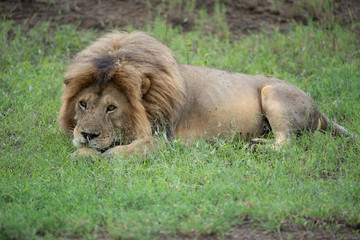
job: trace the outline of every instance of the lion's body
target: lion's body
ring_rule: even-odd
[[[176,136],[188,141],[204,138],[225,137],[238,131],[243,139],[249,139],[260,137],[270,129],[274,132],[277,145],[289,141],[291,136],[306,130],[313,131],[319,128],[326,130],[328,121],[320,112],[311,98],[298,88],[284,81],[270,77],[249,75],[196,66],[184,65],[177,63],[170,50],[152,37],[142,33],[114,33],[100,39],[76,56],[70,65],[64,81],[63,105],[59,117],[60,125],[65,132],[73,133],[75,146],[93,148],[102,151],[108,150],[104,154],[130,153],[153,148],[153,133],[161,128],[170,136]],[[335,133],[346,131],[340,126],[335,124]],[[119,145],[119,136],[124,145]]]
[[[182,72],[183,78],[185,79],[187,100],[183,107],[181,117],[176,125],[175,132],[176,136],[194,138],[201,137],[210,138],[229,133],[237,129],[245,136],[258,136],[262,131],[262,125],[263,117],[261,110],[258,93],[262,81],[253,81],[256,77],[200,67],[189,66],[185,65]]]
[[[240,136],[245,139],[249,139],[262,136],[267,130],[269,122],[277,133],[288,134],[306,130],[314,130],[318,127],[319,121],[321,115],[311,98],[302,91],[289,83],[270,77],[249,75],[193,66],[182,65],[182,75],[185,80],[185,86],[186,96],[189,96],[181,112],[181,118],[177,123],[175,129],[175,136],[194,138],[200,137],[205,138],[211,138],[221,136],[225,137],[235,131],[240,133]],[[275,116],[271,116],[271,112],[276,112]]]

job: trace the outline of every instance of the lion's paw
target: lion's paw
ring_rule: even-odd
[[[269,141],[269,140],[261,138],[252,138],[243,148],[243,150],[249,151],[255,153],[255,152],[259,152],[264,151],[267,147],[268,149]]]
[[[103,157],[117,157],[121,155],[125,149],[125,147],[123,146],[116,146],[118,147],[111,148],[106,151],[103,153],[102,154]]]
[[[77,157],[91,157],[98,156],[102,155],[95,149],[91,148],[81,148],[79,149],[70,155],[70,157],[74,158]]]

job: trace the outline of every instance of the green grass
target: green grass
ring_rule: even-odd
[[[199,142],[196,146],[188,147],[176,141],[171,146],[155,152],[149,160],[143,161],[135,157],[127,159],[102,159],[90,161],[70,158],[69,154],[75,151],[70,139],[64,136],[58,128],[56,121],[59,108],[63,73],[69,58],[99,36],[90,31],[78,31],[68,26],[61,26],[52,33],[48,34],[49,25],[45,23],[25,33],[19,25],[3,20],[0,24],[0,139],[0,239],[68,238],[95,239],[105,236],[113,238],[157,239],[161,234],[192,233],[216,233],[220,235],[249,220],[253,225],[276,231],[287,221],[306,226],[313,226],[336,229],[339,223],[344,223],[355,229],[360,229],[360,170],[359,145],[340,138],[333,138],[328,134],[305,135],[281,152],[251,153],[242,149],[245,143],[234,140],[218,140],[213,143]],[[277,31],[244,36],[238,42],[230,42],[227,34],[220,33],[216,36],[203,35],[202,22],[198,21],[194,31],[182,34],[179,30],[168,27],[160,18],[152,25],[148,25],[145,29],[170,47],[182,62],[253,74],[269,74],[286,80],[301,88],[311,95],[325,114],[350,130],[359,134],[360,124],[358,117],[360,110],[360,53],[354,31],[335,25],[330,31],[311,24],[307,27],[297,26],[286,34]]]

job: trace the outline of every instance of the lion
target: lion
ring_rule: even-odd
[[[92,155],[115,156],[121,154],[149,154],[156,146],[160,131],[169,142],[176,137],[191,143],[199,139],[225,138],[236,132],[243,140],[248,140],[260,145],[266,141],[264,137],[272,131],[276,141],[269,146],[276,148],[290,142],[293,137],[305,131],[313,132],[317,130],[331,130],[334,135],[342,133],[349,135],[346,129],[335,123],[330,124],[326,116],[320,112],[312,99],[304,92],[290,83],[269,76],[244,74],[197,66],[187,65],[178,63],[170,49],[148,34],[141,32],[113,32],[99,39],[75,56],[68,66],[64,79],[62,102],[58,120],[61,128],[64,132],[73,136],[73,145],[78,148],[76,155]]]

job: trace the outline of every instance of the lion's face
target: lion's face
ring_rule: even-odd
[[[115,33],[109,34],[98,40],[76,55],[69,65],[63,80],[62,106],[60,110],[58,119],[60,127],[66,134],[73,134],[73,144],[79,148],[90,148],[102,151],[120,144],[128,144],[138,139],[146,138],[152,135],[154,130],[158,129],[157,124],[168,123],[175,121],[180,113],[180,108],[185,100],[185,84],[179,70],[179,66],[171,51],[153,37],[143,33],[137,32],[131,34],[125,33]]]
[[[77,96],[75,106],[75,118],[76,124],[73,133],[73,144],[78,148],[83,147],[94,148],[100,151],[105,150],[110,147],[118,141],[119,133],[126,127],[127,123],[126,113],[129,107],[129,103],[125,95],[116,87],[114,83],[109,83],[104,89],[97,86],[91,86],[81,91]]]

